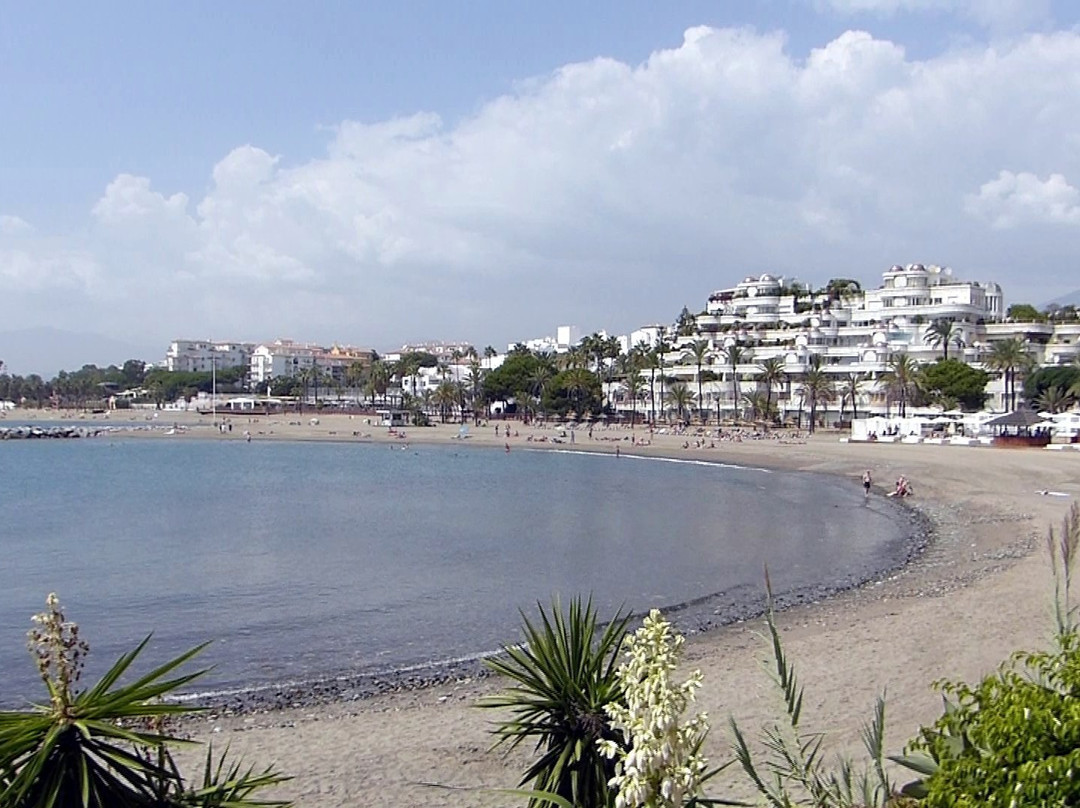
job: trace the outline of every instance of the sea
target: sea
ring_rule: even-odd
[[[476,658],[521,640],[521,615],[536,616],[538,605],[590,596],[601,617],[659,607],[692,615],[690,629],[735,619],[763,597],[766,566],[772,587],[781,598],[813,598],[872,579],[903,562],[911,551],[914,527],[903,509],[882,498],[864,499],[859,480],[702,462],[581,452],[448,446],[103,437],[85,439],[0,441],[0,706],[21,706],[44,696],[25,642],[31,619],[54,591],[91,648],[86,675],[90,679],[147,636],[151,639],[136,668],[141,671],[208,640],[195,666],[212,668],[196,686],[204,694],[235,694],[358,674],[388,675]]]

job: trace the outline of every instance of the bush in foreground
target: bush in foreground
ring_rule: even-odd
[[[1080,542],[1080,506],[1074,503],[1058,532],[1050,529],[1047,542],[1055,578],[1055,644],[1049,653],[1016,653],[1010,662],[974,686],[943,681],[937,685],[945,697],[944,714],[909,745],[909,755],[896,759],[925,777],[905,787],[905,792],[920,799],[927,808],[990,806],[1080,805],[1080,640],[1077,623],[1077,608],[1071,601],[1072,574]]]
[[[91,689],[78,690],[88,645],[80,638],[76,624],[66,621],[55,594],[48,597],[47,611],[34,617],[36,626],[29,634],[29,644],[50,701],[27,710],[0,712],[0,808],[144,808],[284,806],[289,803],[254,799],[254,793],[287,779],[270,768],[257,772],[228,762],[225,754],[216,759],[209,750],[200,785],[188,785],[175,762],[169,747],[187,742],[164,733],[164,719],[193,709],[161,699],[203,674],[205,670],[167,678],[206,646],[197,647],[127,684],[118,684],[147,644],[149,637],[117,661]]]
[[[526,771],[519,785],[528,787],[529,805],[535,808],[570,805],[579,808],[605,808],[614,805],[615,792],[607,785],[615,773],[615,762],[601,752],[602,741],[622,746],[621,736],[612,726],[606,710],[609,705],[623,702],[623,690],[617,674],[617,656],[625,636],[628,617],[617,614],[601,633],[591,599],[586,603],[575,597],[566,613],[556,600],[549,613],[539,605],[539,624],[522,615],[525,644],[504,648],[504,655],[486,661],[488,668],[516,683],[504,693],[481,701],[481,707],[508,709],[512,716],[496,727],[497,744],[513,748],[525,741],[533,741],[540,756]]]

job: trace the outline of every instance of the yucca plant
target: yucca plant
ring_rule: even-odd
[[[115,663],[92,688],[78,690],[88,645],[79,637],[77,624],[66,621],[56,595],[48,596],[47,611],[34,617],[35,627],[29,634],[29,644],[50,701],[25,710],[0,712],[0,808],[141,808],[145,806],[282,806],[288,803],[251,800],[253,792],[288,779],[269,769],[257,774],[226,762],[224,754],[215,765],[209,754],[201,787],[188,789],[173,759],[170,746],[187,742],[165,733],[164,718],[194,709],[188,706],[163,701],[163,697],[204,674],[205,670],[173,676],[174,672],[206,647],[198,646],[129,683],[118,684],[147,645],[149,637]]]
[[[575,808],[599,808],[614,805],[615,793],[608,785],[614,774],[614,761],[600,752],[600,740],[623,745],[623,737],[611,725],[605,706],[623,701],[623,690],[616,672],[619,651],[626,633],[629,616],[620,612],[601,630],[590,598],[586,603],[575,597],[565,613],[556,599],[549,613],[539,604],[539,623],[535,623],[522,613],[525,644],[504,648],[504,655],[486,660],[487,667],[516,683],[502,694],[482,700],[481,707],[507,709],[512,715],[496,727],[496,747],[504,745],[510,750],[525,741],[534,742],[539,758],[527,769],[520,782],[532,808],[571,805]]]

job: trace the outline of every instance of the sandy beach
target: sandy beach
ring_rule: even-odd
[[[1080,492],[1080,452],[929,445],[839,443],[837,433],[820,433],[809,439],[716,441],[715,448],[693,448],[695,437],[655,434],[646,447],[636,445],[650,434],[639,427],[633,434],[624,429],[575,430],[574,449],[675,456],[835,475],[836,484],[860,489],[863,469],[872,470],[875,496],[884,496],[901,473],[911,481],[916,495],[907,501],[935,527],[931,545],[913,564],[881,580],[823,602],[788,609],[778,618],[786,646],[806,689],[805,726],[826,732],[829,752],[859,752],[858,728],[869,718],[876,696],[887,690],[888,748],[894,753],[941,709],[931,683],[942,678],[974,680],[992,670],[1014,650],[1044,648],[1051,632],[1051,572],[1043,539],[1050,524],[1056,526]],[[387,802],[401,805],[466,806],[522,804],[522,800],[486,790],[516,786],[528,749],[506,757],[490,750],[492,713],[474,708],[478,699],[501,688],[498,679],[486,678],[400,692],[349,703],[238,716],[207,715],[188,726],[195,738],[230,748],[258,765],[273,763],[295,778],[277,793],[303,806],[342,806]],[[759,619],[694,635],[687,645],[686,664],[702,669],[706,680],[698,699],[714,725],[706,749],[714,765],[731,758],[727,718],[734,715],[750,734],[778,713],[781,702],[761,664],[769,659]],[[188,428],[168,439],[216,436],[236,440],[292,439],[403,442],[458,441],[458,424],[406,429],[404,439],[365,422],[363,416],[311,415],[232,417],[233,431],[221,436],[206,417],[160,413],[156,425],[174,421]],[[510,421],[511,437],[493,423],[471,428],[467,443],[520,449],[551,446],[554,428],[527,428]],[[710,795],[746,799],[753,794],[734,767],[711,784]],[[115,412],[106,423],[142,419]]]

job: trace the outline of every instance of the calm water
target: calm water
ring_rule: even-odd
[[[532,612],[536,602],[591,592],[603,615],[623,605],[636,611],[726,593],[759,592],[766,561],[777,591],[866,577],[903,556],[907,527],[882,499],[865,502],[857,478],[845,486],[830,478],[701,464],[542,451],[330,444],[95,439],[0,442],[0,703],[12,704],[39,695],[25,641],[30,615],[42,609],[46,593],[55,590],[91,645],[92,673],[152,631],[151,660],[158,661],[208,639],[215,641],[202,660],[217,667],[199,687],[230,688],[352,671],[387,670],[487,651],[518,639],[519,608]]]

